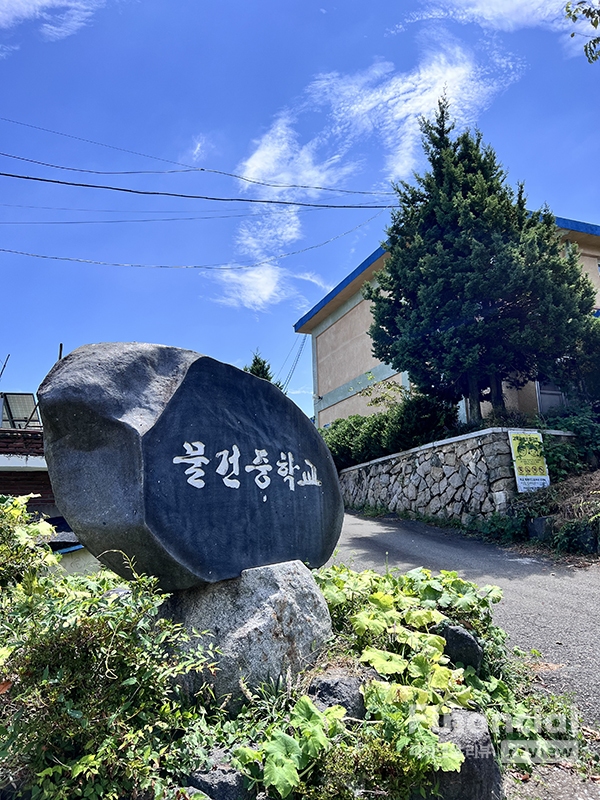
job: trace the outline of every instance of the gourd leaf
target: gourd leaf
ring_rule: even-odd
[[[459,772],[465,757],[461,751],[454,743],[449,742],[445,742],[438,745],[436,756],[436,767],[444,772],[455,771]]]
[[[406,624],[410,625],[416,628],[423,628],[433,624],[437,624],[446,618],[445,615],[435,609],[428,608],[426,609],[415,609],[406,611],[404,617]]]
[[[430,680],[430,686],[435,689],[447,690],[453,677],[453,671],[446,667],[434,665],[432,669],[432,672]]]
[[[370,664],[380,675],[402,674],[408,665],[408,661],[397,654],[371,647],[366,647],[359,660]]]
[[[383,611],[387,611],[394,608],[394,597],[391,595],[380,591],[373,594],[369,597],[369,602],[377,608]]]
[[[327,603],[332,606],[343,605],[347,601],[346,595],[343,590],[331,583],[326,583],[321,589],[323,595]]]
[[[315,706],[308,696],[302,696],[295,705],[290,718],[290,724],[294,727],[300,727],[308,723],[318,723],[323,721],[323,715]]]
[[[279,757],[287,759],[291,759],[294,764],[298,765],[302,755],[300,746],[295,739],[279,729],[275,729],[271,734],[271,739],[261,748],[268,757]]]
[[[378,635],[382,634],[387,630],[388,624],[382,612],[374,610],[363,610],[350,617],[350,621],[356,633],[361,636],[368,632]]]
[[[410,661],[408,665],[408,673],[414,678],[419,678],[423,679],[428,676],[433,666],[424,655],[415,655]]]
[[[295,764],[292,759],[280,755],[276,756],[271,756],[266,759],[263,776],[264,787],[273,786],[282,798],[286,798],[300,783],[299,775]]]

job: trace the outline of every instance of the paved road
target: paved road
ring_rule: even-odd
[[[395,518],[364,518],[347,513],[340,541],[332,562],[345,564],[355,570],[370,568],[381,571],[388,565],[406,571],[420,565],[436,572],[443,568],[457,570],[461,576],[482,585],[493,582],[504,590],[504,598],[494,609],[494,620],[510,634],[509,644],[528,651],[532,648],[540,650],[547,665],[543,678],[548,688],[557,693],[572,692],[587,724],[600,729],[600,562],[586,568],[575,568],[567,564],[557,565],[549,559],[538,556],[525,557],[516,552],[466,537],[459,532]]]

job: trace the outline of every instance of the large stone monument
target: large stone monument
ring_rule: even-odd
[[[86,548],[124,578],[131,574],[122,553],[132,560],[136,571],[156,575],[164,591],[182,590],[239,576],[243,570],[297,559],[316,568],[331,556],[341,530],[343,507],[335,467],[322,439],[308,418],[275,385],[193,351],[158,345],[134,343],[107,343],[82,346],[55,365],[38,390],[48,469],[58,507]]]

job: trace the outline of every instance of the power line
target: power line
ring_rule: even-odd
[[[1,121],[23,126],[72,139],[149,159],[171,164],[185,168],[185,170],[176,170],[164,171],[165,174],[169,172],[192,171],[202,172],[229,177],[252,184],[271,188],[296,189],[309,189],[342,193],[369,195],[394,195],[394,192],[376,192],[356,190],[350,190],[298,184],[282,184],[266,182],[229,172],[201,167],[197,167],[181,162],[163,158],[77,136],[0,116]],[[143,172],[137,173],[132,172],[122,173],[97,172],[66,167],[60,167],[55,165],[11,155],[0,152],[4,156],[59,169],[68,169],[81,172],[92,172],[96,174],[144,174]]]
[[[273,264],[281,259],[304,253],[319,248],[348,235],[367,224],[382,214],[382,210],[379,213],[349,230],[328,239],[320,243],[294,251],[280,254],[251,264],[235,264],[185,265],[147,264],[111,262],[73,257],[34,253],[5,248],[0,248],[0,252],[14,255],[18,255],[46,260],[52,260],[91,265],[153,269],[187,269],[225,271],[252,269]]]
[[[83,183],[9,173],[0,172],[0,177],[4,177],[44,183],[83,188],[99,189],[137,195],[171,197],[186,199],[206,200],[216,202],[234,202],[249,203],[273,206],[285,206],[326,209],[360,209],[364,210],[387,209],[397,207],[393,205],[387,205],[371,204],[367,205],[357,204],[340,204],[312,203],[300,201],[234,197],[232,198],[202,195],[196,195],[150,190],[143,190],[105,185]]]
[[[292,377],[295,371],[307,340],[309,334],[305,334],[302,339],[297,353],[290,370],[282,386],[282,391],[286,392]]]
[[[232,214],[228,215],[208,216],[182,217],[124,219],[92,220],[57,220],[41,221],[37,220],[29,221],[0,221],[0,225],[76,225],[99,224],[141,223],[147,223],[213,220],[223,219],[255,217],[257,215],[249,214]]]
[[[0,156],[49,168],[73,172],[97,175],[167,175],[171,174],[210,173],[222,175],[255,184],[271,188],[319,190],[333,193],[367,195],[372,196],[394,196],[395,192],[383,191],[378,192],[362,190],[355,190],[308,185],[290,184],[279,184],[260,181],[228,172],[199,167],[185,167],[180,169],[164,170],[125,170],[115,171],[97,170],[59,165],[30,158],[7,153],[0,151]]]
[[[179,211],[170,211],[162,209],[155,210],[149,209],[135,211],[126,209],[79,208],[73,207],[46,206],[40,205],[0,203],[0,207],[9,208],[16,208],[32,210],[67,211],[71,212],[94,213],[127,214],[139,213],[150,214],[169,214],[182,213]],[[230,215],[232,217],[257,217],[256,211],[249,213]],[[215,215],[219,215],[219,209],[208,209],[203,209],[203,213]],[[297,213],[313,213],[316,209],[299,209]],[[285,209],[280,209],[281,214],[285,214]],[[220,215],[214,218],[222,218]]]
[[[282,364],[277,372],[275,376],[276,381],[284,368],[290,356],[297,345],[297,340],[295,339]]]

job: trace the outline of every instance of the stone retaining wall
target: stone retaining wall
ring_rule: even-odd
[[[509,501],[517,492],[507,428],[492,428],[433,443],[342,470],[340,480],[345,507],[357,509],[365,507],[384,508],[394,512],[404,512],[456,520],[468,525],[475,517],[486,518],[495,512],[503,513]],[[560,431],[544,431],[544,435],[567,437],[573,434]]]

